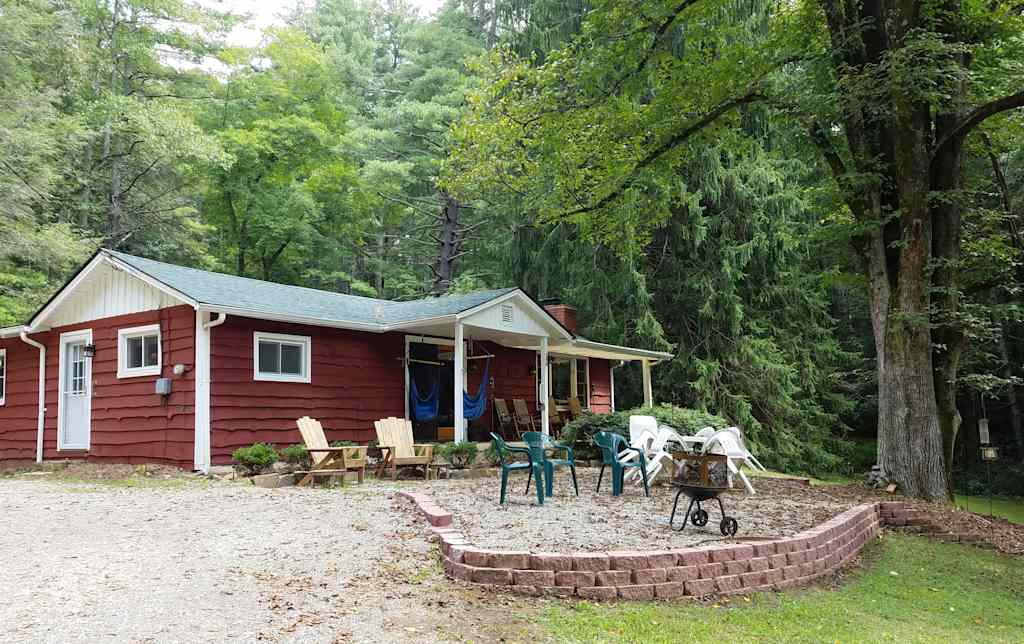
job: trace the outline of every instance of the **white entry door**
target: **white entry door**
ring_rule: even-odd
[[[85,346],[93,341],[91,330],[61,334],[60,353],[60,388],[58,440],[58,449],[73,450],[88,449],[90,444],[91,406],[91,361],[85,357]]]

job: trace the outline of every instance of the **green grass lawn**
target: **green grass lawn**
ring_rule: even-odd
[[[621,604],[613,606],[585,603],[555,606],[546,612],[544,625],[556,641],[585,642],[709,642],[717,644],[724,642],[1024,642],[1024,560],[957,544],[939,543],[922,538],[889,534],[881,544],[872,544],[865,552],[865,569],[855,573],[838,589],[815,588],[783,594],[763,594],[711,606],[682,603]]]
[[[1012,522],[1024,524],[1024,498],[992,497],[992,514],[1005,518]],[[990,509],[988,497],[980,496],[974,496],[956,495],[956,505],[962,508],[967,507],[970,511],[988,516]]]

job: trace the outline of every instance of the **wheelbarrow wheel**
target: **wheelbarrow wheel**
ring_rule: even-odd
[[[724,517],[720,524],[720,530],[723,536],[730,537],[735,535],[738,530],[738,523],[736,519],[732,517]]]
[[[698,508],[691,513],[691,523],[696,526],[701,527],[706,526],[709,520],[709,515],[705,510]]]

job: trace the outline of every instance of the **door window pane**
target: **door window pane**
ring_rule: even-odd
[[[589,399],[588,376],[587,372],[588,362],[586,359],[576,359],[577,389],[577,397],[582,406],[586,409],[589,405]]]
[[[85,394],[85,360],[83,350],[84,344],[74,344],[67,346],[66,350],[67,354],[67,363],[66,386],[68,394]]]
[[[551,365],[552,389],[552,395],[557,401],[566,402],[571,396],[571,364],[567,361],[558,361]]]

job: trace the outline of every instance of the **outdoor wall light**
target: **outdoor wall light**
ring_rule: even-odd
[[[83,353],[84,357],[89,358],[94,358],[96,353],[96,344],[86,344],[83,348]]]

